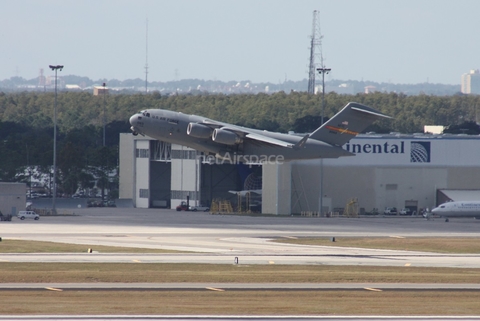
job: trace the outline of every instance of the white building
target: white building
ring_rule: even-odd
[[[480,190],[480,137],[457,135],[359,135],[343,147],[357,156],[320,160],[296,161],[276,164],[246,166],[227,164],[209,164],[198,160],[196,151],[180,146],[172,146],[144,137],[121,134],[120,143],[120,198],[131,199],[135,207],[154,207],[161,206],[173,208],[188,196],[193,201],[208,204],[214,199],[227,199],[235,203],[238,196],[227,192],[231,190],[252,189],[245,182],[262,177],[263,184],[262,199],[262,212],[272,214],[293,214],[308,211],[319,211],[321,193],[324,212],[345,208],[347,201],[357,197],[360,210],[371,211],[374,207],[381,211],[386,207],[408,207],[412,209],[431,208],[437,204],[437,193],[452,190]],[[322,194],[319,186],[323,186]]]
[[[465,94],[480,94],[480,70],[476,69],[478,70],[472,70],[468,73],[463,74],[461,78],[461,92]]]

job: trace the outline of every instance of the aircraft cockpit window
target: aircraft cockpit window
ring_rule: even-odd
[[[440,208],[445,208],[445,206],[440,206]]]
[[[145,115],[146,117],[150,117],[150,113],[147,112]]]

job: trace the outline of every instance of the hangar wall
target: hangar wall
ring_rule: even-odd
[[[242,186],[238,171],[237,165],[224,163],[212,164],[204,162],[198,157],[199,153],[192,149],[178,145],[165,144],[146,136],[135,136],[123,132],[120,136],[119,160],[120,171],[119,178],[119,198],[132,201],[133,206],[141,208],[160,207],[174,208],[189,196],[191,205],[195,205],[197,199],[197,204],[210,206],[212,199],[224,199],[236,203],[237,195],[229,193],[230,190],[241,190]],[[257,172],[258,164],[249,169]]]
[[[262,201],[262,213],[269,214],[283,214],[287,215],[291,213],[291,179],[292,175],[290,162],[285,162],[287,163],[276,165],[278,164],[263,164],[263,176]]]
[[[171,177],[170,185],[171,187],[171,208],[175,209],[182,201],[186,201],[188,196],[190,200],[190,205],[195,205],[196,200],[199,200],[200,191],[199,190],[199,186],[200,170],[198,166],[197,152],[194,149],[174,144],[172,146]]]
[[[7,215],[9,214],[13,215],[17,215],[18,211],[25,210],[26,206],[26,183],[6,183],[0,182],[0,210],[3,214]]]
[[[133,198],[137,208],[150,208],[150,148],[149,140],[144,139],[142,140],[135,140],[134,143],[135,152],[134,165],[134,190],[135,194]]]
[[[436,189],[480,189],[480,138],[476,136],[420,135],[400,135],[359,135],[343,148],[355,153],[355,156],[324,160],[324,196],[332,199],[332,208],[344,208],[349,199],[358,198],[359,206],[370,212],[374,207],[381,211],[386,207],[404,208],[411,200],[417,202],[419,208],[431,208],[436,205]],[[320,162],[316,160],[294,162],[292,173],[292,213],[298,213],[306,210],[318,211],[319,184]]]
[[[381,212],[386,207],[404,208],[407,204],[415,204],[419,209],[436,206],[436,189],[480,189],[480,138],[476,136],[420,135],[359,135],[343,147],[356,156],[323,160],[323,187],[324,206],[328,204],[329,210],[344,208],[349,199],[358,198],[359,206],[367,211],[377,208]],[[130,134],[120,134],[129,136],[120,139],[120,198],[131,198],[136,207],[150,207],[149,197],[158,197],[153,195],[167,195],[170,187],[175,203],[185,199],[185,193],[194,193],[196,174],[199,200],[209,203],[214,198],[229,199],[235,202],[236,196],[228,193],[229,190],[239,190],[243,188],[238,166],[233,164],[211,164],[201,163],[196,166],[194,158],[189,160],[195,151],[179,147],[182,157],[176,157],[173,151],[170,184],[164,179],[169,175],[154,173],[169,171],[168,167],[152,166],[152,156],[146,157],[147,153],[152,153],[153,140],[147,137],[134,137]],[[295,161],[282,165],[263,165],[263,213],[282,214],[299,213],[303,211],[318,211],[320,188],[320,159],[307,161]],[[183,193],[180,197],[174,198],[174,191]],[[165,184],[161,189],[157,184]],[[172,208],[178,204],[171,203]]]
[[[449,189],[480,189],[480,169],[479,171],[480,163],[480,154],[477,158],[478,166],[476,167],[473,166],[469,167],[461,167],[457,168],[455,167],[449,168],[448,173],[447,180]],[[441,185],[439,188],[443,188]]]
[[[128,134],[122,133],[120,136],[119,161],[120,172],[119,175],[119,199],[133,199],[134,193],[133,189],[134,171],[134,165],[135,150],[134,146],[135,138],[132,134]]]

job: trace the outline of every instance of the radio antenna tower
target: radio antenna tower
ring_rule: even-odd
[[[146,55],[145,72],[145,92],[148,93],[148,17],[146,20]]]
[[[318,10],[314,10],[313,13],[312,34],[311,36],[310,59],[309,70],[308,93],[313,95],[315,92],[315,80],[316,68],[321,65],[323,67],[322,45],[322,41],[323,36],[321,35],[320,26],[320,13]],[[320,59],[320,62],[315,63]]]

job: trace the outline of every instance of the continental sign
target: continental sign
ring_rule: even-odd
[[[410,153],[410,162],[415,163],[430,163],[431,159],[431,150],[429,141],[411,141],[409,142],[401,141],[398,143],[390,143],[388,142],[376,144],[372,143],[353,143],[351,142],[344,145],[344,149],[355,154],[389,154],[396,155]]]

